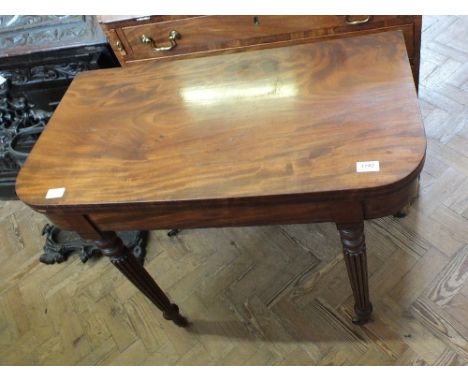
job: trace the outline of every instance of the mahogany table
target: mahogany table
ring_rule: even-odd
[[[188,322],[116,235],[115,230],[219,227],[335,221],[342,241],[347,269],[355,301],[356,323],[365,323],[373,310],[369,298],[363,221],[396,213],[416,194],[418,177],[424,162],[426,143],[413,80],[402,34],[398,31],[299,45],[81,73],[75,78],[19,174],[16,189],[21,200],[62,228],[79,232],[85,238],[92,239],[113,264],[162,311],[165,318],[183,327]]]

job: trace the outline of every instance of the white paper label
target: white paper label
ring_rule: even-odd
[[[7,79],[1,75],[0,76],[0,86],[7,81]]]
[[[64,195],[65,189],[64,187],[60,188],[57,188],[49,189],[45,197],[47,199],[61,198]]]
[[[367,161],[363,162],[356,162],[356,172],[376,172],[380,171],[379,161]]]

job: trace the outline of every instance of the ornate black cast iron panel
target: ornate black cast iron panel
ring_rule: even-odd
[[[9,79],[0,76],[0,197],[10,197],[14,195],[14,186],[17,173],[24,162],[29,152],[45,126],[52,113],[48,111],[42,110],[37,108],[24,97],[11,97],[11,84]]]
[[[60,263],[67,260],[69,255],[74,252],[78,252],[81,260],[84,264],[90,258],[94,256],[100,256],[101,252],[92,241],[84,240],[75,232],[61,230],[52,225],[46,224],[42,233],[46,238],[44,249],[44,254],[40,257],[40,261],[46,264]],[[122,240],[126,247],[130,249],[135,258],[143,264],[146,252],[147,235],[147,231],[125,231],[116,233]]]

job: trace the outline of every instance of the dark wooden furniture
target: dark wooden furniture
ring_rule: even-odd
[[[369,298],[363,221],[396,213],[415,195],[425,155],[426,142],[403,35],[399,30],[384,33],[269,49],[193,59],[79,73],[71,85],[19,174],[16,190],[21,200],[62,228],[76,231],[95,242],[105,255],[164,313],[164,317],[182,326],[188,323],[141,265],[132,257],[113,231],[136,229],[194,228],[335,221],[341,238],[355,302],[356,322],[362,323],[369,319],[372,308]],[[379,161],[379,171],[361,172],[360,162]]]
[[[208,55],[234,51],[273,47],[281,45],[304,43],[326,39],[346,37],[395,30],[402,30],[404,36],[409,59],[416,85],[418,84],[421,36],[421,16],[396,15],[358,16],[261,16],[97,16],[108,40],[122,66],[158,60],[169,60]]]

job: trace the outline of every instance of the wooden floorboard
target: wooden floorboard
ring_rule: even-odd
[[[164,231],[153,231],[150,236],[146,267],[194,324],[187,331],[162,319],[159,311],[104,259],[91,260],[83,265],[76,256],[59,265],[47,266],[38,262],[43,242],[41,231],[45,218],[16,201],[0,202],[0,364],[5,365],[468,365],[468,91],[468,17],[450,16],[430,16],[423,19],[420,103],[428,141],[427,160],[422,174],[420,195],[405,219],[389,217],[366,222],[371,296],[375,310],[373,320],[363,328],[350,323],[353,302],[337,233],[333,224],[320,224],[220,229],[184,230],[176,238],[169,238]]]

